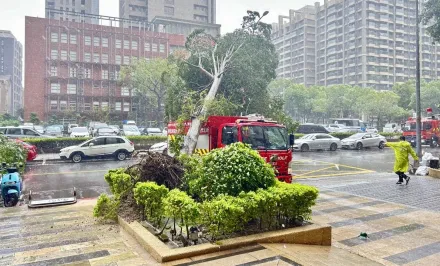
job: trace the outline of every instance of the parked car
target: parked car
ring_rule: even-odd
[[[402,133],[402,130],[400,124],[396,123],[388,123],[384,126],[383,131],[385,133]]]
[[[80,125],[76,124],[69,124],[68,127],[67,132],[68,130],[68,134],[71,134],[72,133],[72,129],[77,127]]]
[[[295,150],[305,151],[316,150],[328,150],[335,151],[339,148],[341,147],[341,143],[340,139],[327,134],[308,134],[296,140],[294,145],[293,148]]]
[[[341,124],[329,124],[327,127],[328,130],[333,133],[334,132],[341,132],[339,131],[344,130],[346,129],[345,125]]]
[[[106,128],[109,126],[105,123],[95,123],[93,128],[88,129],[91,131],[91,135],[94,137],[96,137],[96,136],[98,129],[102,128]]]
[[[144,128],[143,135],[154,136],[163,136],[163,131],[158,128],[146,128],[145,130]]]
[[[101,127],[103,128],[98,128],[95,135],[96,137],[103,136],[117,136],[118,134],[118,133],[114,128],[108,127]]]
[[[312,124],[301,124],[298,128],[296,133],[304,134],[323,133],[329,133],[329,131],[324,127],[320,125]]]
[[[53,138],[53,137],[41,134],[36,131],[32,129],[16,127],[0,127],[0,134],[2,134],[7,137],[13,139],[17,139],[17,138],[21,139],[26,138]]]
[[[38,154],[37,155],[37,150],[36,146],[30,144],[19,139],[16,139],[12,141],[14,141],[22,146],[27,152],[27,161],[32,161],[36,158]]]
[[[366,128],[366,132],[369,133],[378,133],[378,131],[375,127],[369,126]]]
[[[89,131],[87,127],[74,127],[76,128],[72,128],[72,133],[71,131],[70,137],[88,137],[90,136]]]
[[[132,125],[123,125],[123,134],[126,136],[140,136],[141,134],[141,133],[137,127],[138,126]]]
[[[37,125],[35,126],[34,127],[34,131],[35,129],[38,133],[43,134],[44,134],[44,127],[42,126]]]
[[[113,157],[117,160],[122,161],[128,158],[134,151],[134,144],[130,141],[124,137],[116,136],[98,137],[84,142],[76,146],[72,146],[61,149],[60,158],[66,160],[70,160],[75,163],[79,163],[85,159],[94,158],[100,158]]]
[[[59,128],[61,127],[55,126],[48,126],[45,130],[45,134],[51,136],[58,137],[62,137],[63,135],[63,133],[61,129]]]
[[[360,150],[365,147],[378,147],[379,149],[383,149],[385,145],[386,141],[386,138],[378,134],[374,133],[357,133],[355,134],[342,140],[342,148],[345,149],[356,149]]]
[[[117,133],[119,135],[121,130],[119,126],[117,125],[109,125],[110,128],[114,129]]]
[[[167,154],[168,150],[168,143],[166,142],[159,142],[161,143],[157,143],[151,146],[149,150],[150,152],[154,152],[158,153]]]

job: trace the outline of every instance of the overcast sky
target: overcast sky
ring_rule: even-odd
[[[312,5],[317,0],[226,0],[217,0],[217,23],[222,25],[222,34],[229,32],[240,26],[242,17],[246,14],[246,10],[255,10],[261,13],[266,10],[270,12],[265,22],[268,23],[277,22],[277,15],[288,15],[288,9],[297,9],[308,4]],[[0,0],[0,30],[10,30],[23,45],[24,43],[24,16],[44,17],[45,0]],[[120,15],[118,6],[119,0],[100,0],[100,11],[101,15],[116,16]]]

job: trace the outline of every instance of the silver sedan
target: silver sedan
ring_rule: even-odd
[[[342,140],[342,148],[345,149],[356,149],[360,150],[365,147],[378,147],[379,149],[383,149],[385,145],[386,141],[386,138],[378,134],[374,133],[358,133]]]
[[[327,134],[309,134],[302,137],[295,141],[295,145],[293,146],[294,150],[306,151],[313,150],[325,150],[330,149],[328,150],[334,151],[341,147],[341,143],[340,139]]]

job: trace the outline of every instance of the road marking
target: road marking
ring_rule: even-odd
[[[323,177],[327,177],[344,176],[360,174],[374,173],[374,171],[368,170],[364,171],[352,172],[346,173],[328,174],[322,175],[306,176],[293,176],[294,180],[295,179],[298,177],[298,179],[314,178]]]
[[[35,174],[29,173],[31,174],[25,174],[25,176],[38,176],[53,175],[57,175],[74,174],[90,173],[103,172],[107,172],[110,170],[95,170],[91,171],[83,171],[65,172],[59,172],[47,173]]]
[[[333,166],[329,167],[323,168],[316,170],[312,171],[299,175],[296,176],[299,177],[304,175],[307,175],[313,173],[314,173],[325,170],[330,169],[335,167]]]
[[[370,170],[362,168],[350,166],[342,164],[337,163],[339,164],[336,165],[340,166],[353,169],[361,171],[373,171],[371,170]],[[315,160],[318,162],[330,164],[334,164],[336,163],[324,162],[326,161],[321,161]]]

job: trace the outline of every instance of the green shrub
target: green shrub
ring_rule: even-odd
[[[241,193],[240,197],[243,201],[244,207],[246,211],[246,215],[249,215],[248,220],[258,220],[258,225],[260,230],[271,228],[273,224],[275,224],[274,220],[277,213],[277,209],[279,200],[276,195],[272,194],[267,190],[260,189],[255,192]]]
[[[221,149],[215,149],[202,158],[201,169],[191,173],[197,175],[190,177],[189,186],[191,192],[203,199],[211,199],[221,194],[236,196],[241,192],[255,191],[259,188],[267,188],[275,184],[275,174],[271,165],[267,164],[257,151],[251,149],[248,145],[241,143],[235,143]]]
[[[189,226],[197,225],[197,221],[200,214],[198,204],[189,196],[184,192],[177,189],[171,190],[163,201],[164,209],[165,216],[174,219],[174,229],[176,233],[176,221],[180,219],[180,224],[181,228],[186,227],[186,233],[189,238]]]
[[[133,190],[134,194],[134,198],[137,204],[143,206],[143,210],[145,211],[145,215],[147,219],[151,222],[155,222],[156,224],[160,224],[160,221],[163,215],[164,208],[162,203],[163,199],[167,196],[169,190],[163,185],[160,186],[153,182],[141,182],[136,184],[135,188]]]
[[[203,202],[200,206],[200,218],[202,223],[207,229],[213,240],[217,239],[220,235],[224,235],[229,234],[242,229],[245,224],[243,219],[245,212],[240,200],[239,202],[235,197],[224,195],[219,195],[214,199],[210,201]]]
[[[112,220],[115,221],[117,220],[117,210],[119,205],[119,201],[114,198],[110,198],[107,194],[101,194],[98,199],[93,211],[93,216],[100,219],[102,221]]]
[[[133,188],[133,182],[131,176],[125,173],[125,169],[121,168],[120,169],[110,170],[108,172],[104,177],[108,184],[113,195],[119,200],[120,196],[129,191]]]
[[[27,151],[19,144],[14,141],[11,141],[2,135],[0,135],[0,163],[4,162],[8,164],[22,164],[24,167],[27,157]],[[20,169],[21,173],[25,169]]]

